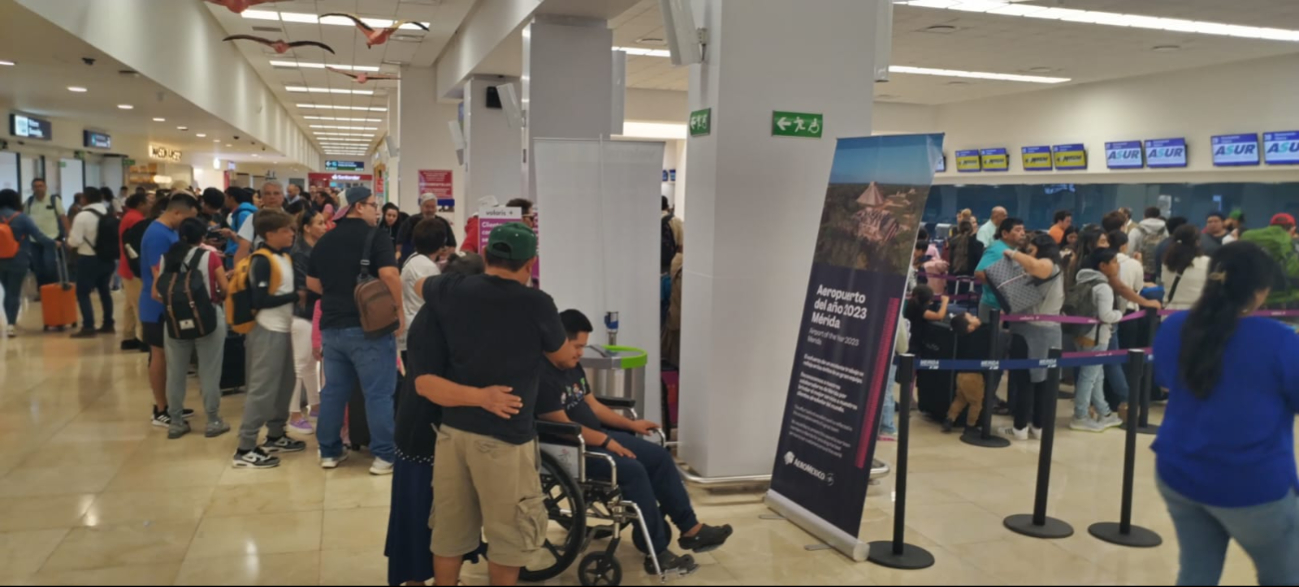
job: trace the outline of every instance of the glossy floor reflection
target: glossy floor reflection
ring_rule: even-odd
[[[323,471],[316,465],[314,437],[306,453],[288,455],[282,468],[269,471],[233,470],[228,463],[236,441],[233,433],[212,441],[199,434],[169,442],[164,429],[151,427],[144,355],[118,352],[116,337],[73,342],[64,334],[40,334],[38,305],[26,310],[20,338],[0,341],[0,584],[280,584],[381,585],[387,578],[383,551],[389,502],[388,480],[367,475],[368,458],[352,459],[335,471]],[[673,584],[879,584],[1169,584],[1176,574],[1176,539],[1153,483],[1150,437],[1140,437],[1134,521],[1163,535],[1166,545],[1150,550],[1127,549],[1098,542],[1085,532],[1092,522],[1118,520],[1123,433],[1091,434],[1059,431],[1052,477],[1050,513],[1075,525],[1074,537],[1049,542],[1020,537],[1001,527],[1005,515],[1031,512],[1039,444],[1033,441],[998,450],[970,447],[916,417],[913,428],[907,540],[932,551],[937,565],[924,571],[897,571],[850,561],[834,551],[805,551],[814,538],[787,522],[764,520],[760,492],[692,492],[702,520],[735,525],[736,534],[724,550],[698,556],[702,570]],[[862,530],[869,541],[889,539],[893,523],[892,476],[870,490]],[[1223,584],[1255,584],[1252,563],[1233,546]],[[650,584],[630,543],[621,550],[626,585]],[[221,412],[237,428],[242,410],[242,395],[224,399]],[[484,566],[467,568],[466,585],[487,585]],[[896,444],[884,443],[878,457],[895,463]],[[551,583],[577,584],[574,570]],[[189,405],[197,408],[197,391],[192,385]],[[1070,406],[1060,405],[1062,422]]]

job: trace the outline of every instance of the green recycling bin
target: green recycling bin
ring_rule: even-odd
[[[646,351],[634,347],[610,345],[606,346],[590,345],[580,363],[586,371],[593,393],[597,396],[630,399],[635,400],[637,408],[642,414],[646,408],[645,385],[645,369],[649,360]]]

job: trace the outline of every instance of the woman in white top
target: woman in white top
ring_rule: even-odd
[[[1163,260],[1163,276],[1166,289],[1164,308],[1172,310],[1189,310],[1200,297],[1207,279],[1210,257],[1203,254],[1200,248],[1200,235],[1195,226],[1183,225],[1176,230],[1172,236],[1173,240]]]
[[[418,223],[412,232],[412,239],[416,254],[406,261],[401,273],[401,277],[406,324],[411,324],[424,303],[423,297],[416,290],[416,285],[424,278],[440,275],[441,271],[435,259],[447,245],[446,224],[437,220],[426,219]],[[406,364],[406,332],[403,332],[398,341],[398,348],[401,353],[403,364]]]

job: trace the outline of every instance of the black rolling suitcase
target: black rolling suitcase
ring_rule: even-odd
[[[940,422],[944,420],[952,402],[955,386],[955,374],[951,371],[933,371],[919,370],[916,379],[918,410],[930,418]],[[948,323],[929,323],[928,339],[922,347],[916,350],[917,360],[949,360],[955,357],[956,347],[955,337]]]
[[[245,391],[247,381],[246,370],[246,351],[244,335],[229,331],[224,343],[223,360],[220,387],[223,396],[235,394]]]

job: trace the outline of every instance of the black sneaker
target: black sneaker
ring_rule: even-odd
[[[280,460],[276,457],[270,455],[259,447],[247,452],[237,451],[233,458],[232,464],[234,468],[242,468],[265,469],[274,468],[280,466]]]
[[[703,525],[700,531],[692,537],[683,537],[677,543],[683,550],[687,550],[697,553],[703,553],[710,552],[719,548],[726,542],[733,533],[733,528],[729,525],[715,527]]]
[[[942,433],[946,434],[950,434],[952,431],[954,426],[954,422],[950,419],[945,419],[942,424]]]
[[[268,438],[260,449],[268,453],[285,453],[300,452],[306,450],[306,443],[292,439],[286,436],[275,439]]]
[[[182,415],[183,419],[188,420],[193,418],[196,412],[192,409],[182,409]]]
[[[681,577],[689,575],[698,570],[699,566],[691,555],[677,555],[667,550],[657,555],[658,562],[664,575]],[[653,558],[646,555],[644,563],[646,573],[652,576],[656,575],[656,571]]]
[[[115,325],[105,325],[96,331],[96,332],[100,334],[115,334],[116,332]]]
[[[140,341],[133,339],[129,340],[122,340],[120,346],[120,350],[124,351],[133,350],[138,350],[141,344]]]
[[[166,410],[160,412],[155,408],[153,413],[153,417],[151,422],[153,426],[158,427],[170,428],[171,419]]]

